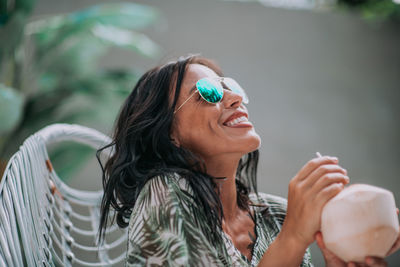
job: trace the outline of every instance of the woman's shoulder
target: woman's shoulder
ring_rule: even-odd
[[[170,174],[157,175],[151,178],[144,184],[136,200],[130,216],[129,225],[130,233],[136,227],[138,223],[149,220],[149,218],[158,218],[160,213],[168,217],[182,216],[186,217],[190,216],[189,210],[192,202],[191,189],[187,182],[182,178],[174,173]]]
[[[183,199],[187,199],[192,193],[192,189],[189,184],[188,181],[176,173],[167,173],[162,175],[158,175],[151,178],[145,183],[140,192],[136,201],[137,203],[146,202],[146,204],[152,206],[165,205],[166,200],[172,200],[181,201],[183,197]]]
[[[257,208],[261,211],[268,211],[268,214],[275,216],[282,219],[286,216],[287,204],[287,199],[283,197],[271,194],[261,192],[255,193],[253,192],[249,194],[249,198],[253,206]]]
[[[141,191],[133,209],[129,223],[128,234],[129,238],[127,254],[127,262],[126,266],[139,266],[150,265],[155,262],[162,266],[189,266],[190,262],[199,266],[223,266],[217,250],[211,244],[203,229],[207,229],[207,225],[202,221],[199,225],[197,216],[200,212],[195,214],[194,201],[190,194],[191,188],[185,178],[175,174],[164,174],[162,175],[153,177],[146,182]]]

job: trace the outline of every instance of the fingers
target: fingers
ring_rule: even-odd
[[[388,266],[387,262],[383,259],[381,258],[368,256],[367,258],[366,256],[365,262],[361,263],[349,262],[347,265],[347,267],[383,267],[387,267]]]
[[[361,263],[349,262],[347,265],[347,267],[362,267],[366,266],[366,265],[362,263],[360,264]]]
[[[389,251],[386,256],[388,256],[392,254],[398,250],[400,249],[400,233],[399,235],[397,239],[390,250]],[[400,232],[400,228],[399,227],[399,232]]]
[[[307,186],[312,187],[320,178],[329,173],[336,173],[341,174],[345,177],[347,175],[347,171],[338,165],[336,164],[325,164],[321,165],[316,169],[306,178],[305,178],[303,182],[305,186]]]
[[[334,183],[326,187],[317,193],[316,198],[318,200],[317,203],[322,207],[326,202],[332,198],[341,191],[344,187],[343,183]]]
[[[312,192],[315,194],[316,194],[322,190],[324,188],[332,184],[336,183],[340,183],[344,185],[349,183],[349,177],[341,173],[336,173],[328,173],[319,178],[316,182],[312,188]]]
[[[376,257],[372,257],[368,256],[367,258],[366,256],[366,261],[367,266],[374,267],[384,267],[388,266],[386,261],[384,259]]]
[[[302,168],[289,183],[288,194],[288,204],[287,213],[284,225],[285,229],[295,235],[299,242],[310,244],[315,240],[315,234],[320,228],[320,216],[321,210],[326,201],[338,193],[343,187],[337,185],[345,182],[345,170],[337,166],[338,160],[337,158],[324,156],[326,157],[315,158],[306,163]],[[322,180],[326,180],[324,183],[320,184],[321,192],[314,192],[313,187],[314,181],[320,180],[321,176],[328,175]],[[321,193],[321,199],[316,199],[317,194]],[[333,172],[336,177],[331,177]],[[310,184],[308,187],[306,183]]]
[[[315,158],[306,163],[301,169],[296,176],[296,179],[301,180],[305,179],[307,177],[316,169],[320,166],[324,164],[336,164],[338,163],[338,159],[336,157],[332,157],[324,156],[325,157],[321,157]]]
[[[364,263],[360,263],[356,262],[358,263],[353,262],[349,262],[347,265],[347,267],[368,267],[368,265]]]
[[[322,253],[325,260],[326,266],[332,266],[341,267],[345,267],[346,265],[346,263],[341,259],[333,253],[327,249],[325,245],[323,240],[323,236],[321,232],[319,230],[315,235],[315,237],[317,244],[319,247]]]

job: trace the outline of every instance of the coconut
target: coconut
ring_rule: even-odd
[[[365,262],[365,256],[374,256],[384,258],[396,240],[399,234],[399,224],[394,197],[392,193],[385,189],[374,186],[363,184],[355,184],[345,188],[338,194],[326,203],[322,211],[321,220],[321,230],[326,247],[332,252],[346,262],[352,261],[357,262]]]

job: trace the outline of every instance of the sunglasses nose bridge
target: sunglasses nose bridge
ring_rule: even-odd
[[[225,91],[223,96],[222,101],[225,105],[227,108],[232,107],[240,106],[242,104],[243,100],[243,96],[236,92],[228,88],[224,88],[224,92]]]
[[[219,82],[221,86],[224,91],[227,90],[225,91],[230,91],[231,93],[238,94],[238,93],[233,91],[228,85],[224,83],[223,79],[222,79],[220,80],[219,81]]]

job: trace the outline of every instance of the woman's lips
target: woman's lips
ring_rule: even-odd
[[[243,115],[239,117],[234,117],[230,120],[227,121],[223,123],[223,125],[228,127],[237,128],[251,127],[253,126],[250,121],[249,123],[247,116],[245,115]]]
[[[253,127],[252,123],[248,121],[247,122],[243,122],[236,124],[232,126],[226,126],[225,124],[225,127],[236,128],[244,128]]]

